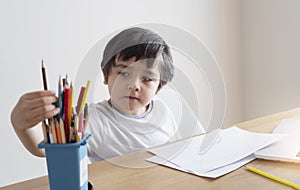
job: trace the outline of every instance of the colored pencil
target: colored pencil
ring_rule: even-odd
[[[46,125],[47,125],[45,121],[43,121],[42,124],[43,134],[44,138],[44,142],[47,143],[48,143],[48,138],[47,129]]]
[[[86,88],[85,87],[81,87],[80,94],[77,101],[76,111],[78,115],[79,114],[81,107],[81,103],[82,105],[83,98],[85,91]]]
[[[57,137],[55,128],[54,119],[51,119],[50,122],[50,132],[51,130],[50,134],[52,135],[52,142],[50,143],[55,143],[56,145],[57,141]]]
[[[88,79],[87,83],[83,97],[80,107],[80,108],[79,112],[83,111],[85,103],[86,103],[87,96],[90,86],[90,82]]]
[[[61,81],[61,77],[59,74],[58,87],[58,105],[60,109],[60,111],[58,119],[61,117],[62,117],[63,113],[63,94]]]
[[[287,180],[280,178],[276,176],[270,174],[266,172],[260,170],[253,167],[244,166],[246,167],[244,168],[250,171],[265,177],[278,182],[294,188],[295,189],[300,190],[300,186]]]
[[[80,134],[80,136],[84,136],[84,113],[81,111],[79,114],[79,125],[78,129]]]
[[[71,104],[70,103],[70,89],[71,88],[67,87],[67,83],[66,86],[66,87],[64,91],[64,121],[65,137],[67,139],[69,139],[69,130],[71,117],[70,114],[70,110],[69,112]]]
[[[42,75],[44,90],[48,90],[47,82],[46,71],[45,65],[44,64],[42,59],[41,63],[42,63],[41,69],[42,71]],[[44,133],[46,133],[46,137],[48,138],[45,139],[44,139],[46,143],[49,143],[50,142],[50,138],[47,137],[49,137],[49,128],[48,130],[50,123],[50,119],[48,119],[48,126],[45,120],[44,122],[45,126],[43,128],[42,126],[43,132]]]
[[[45,65],[44,64],[42,59],[42,72],[43,82],[44,90],[48,90],[47,82],[46,71]]]
[[[73,87],[72,82],[71,80],[70,89],[70,99],[69,114],[70,118],[69,119],[69,126],[71,126],[72,119],[73,107],[73,98],[74,100]]]
[[[66,138],[65,134],[64,123],[61,117],[59,121],[59,122],[61,134],[62,143],[66,143]]]
[[[55,119],[55,126],[56,134],[57,142],[58,144],[62,144],[61,132],[60,127],[58,122],[59,121]]]

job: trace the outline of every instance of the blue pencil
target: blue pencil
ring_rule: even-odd
[[[59,74],[58,89],[58,101],[60,110],[59,117],[62,117],[63,113],[63,102],[62,97],[63,99],[62,86],[61,81],[61,77]]]

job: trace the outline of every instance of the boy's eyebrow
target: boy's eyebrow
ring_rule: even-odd
[[[154,72],[151,70],[145,70],[146,73],[153,76],[160,76],[155,72]]]
[[[146,69],[145,71],[144,69],[144,72],[150,75],[157,77],[160,75],[155,72],[151,70]],[[129,65],[123,64],[119,64],[112,67],[121,68],[126,68],[131,69],[133,68]]]
[[[119,65],[114,65],[114,67],[128,68],[129,67],[130,69],[130,66],[123,64],[117,64]]]

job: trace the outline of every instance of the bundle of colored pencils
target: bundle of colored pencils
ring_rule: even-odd
[[[74,102],[73,85],[69,83],[67,75],[66,78],[61,79],[59,76],[58,87],[58,100],[55,105],[60,108],[60,113],[53,117],[48,119],[48,124],[45,120],[42,123],[44,138],[45,143],[53,143],[58,144],[79,142],[84,135],[84,131],[89,118],[88,113],[88,106],[86,102],[87,95],[90,85],[90,81],[87,81],[86,87],[81,87],[80,94],[76,106],[74,106]],[[42,60],[42,70],[44,86],[44,90],[47,90],[47,86],[46,73],[45,67]]]

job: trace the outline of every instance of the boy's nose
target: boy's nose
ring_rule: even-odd
[[[133,83],[128,86],[128,89],[135,91],[140,91],[140,82],[137,81]]]

